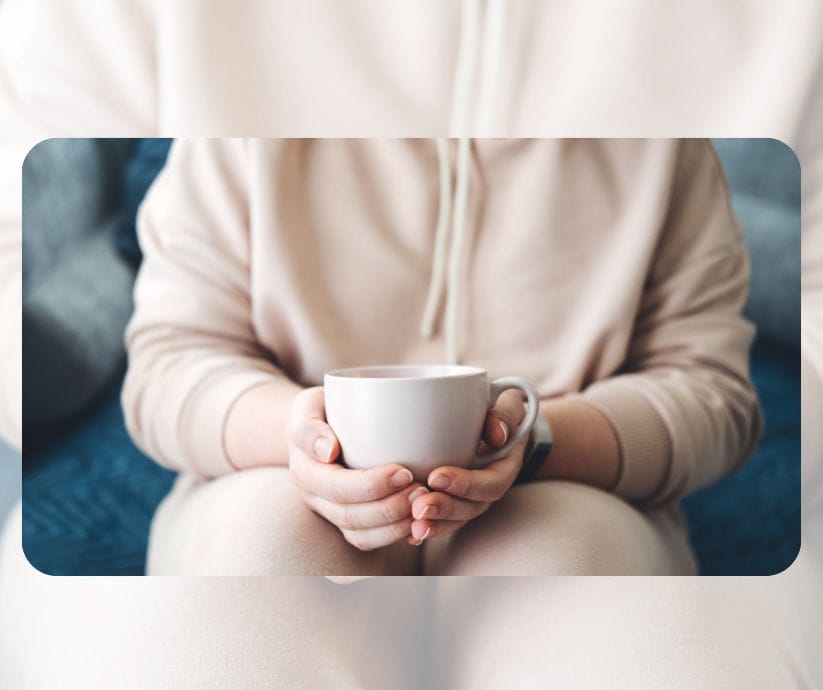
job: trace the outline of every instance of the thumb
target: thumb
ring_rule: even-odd
[[[325,420],[324,396],[322,387],[313,387],[300,392],[292,404],[290,433],[293,444],[308,456],[325,463],[330,463],[336,460],[340,453],[339,443],[334,433]]]
[[[484,426],[483,440],[494,448],[500,448],[506,443],[512,431],[518,427],[525,414],[522,398],[518,393],[512,390],[507,390],[502,393],[494,407],[488,412]]]
[[[483,434],[483,440],[493,448],[500,448],[505,444],[509,436],[509,429],[508,425],[504,419],[494,411],[490,411],[487,415],[484,425]]]

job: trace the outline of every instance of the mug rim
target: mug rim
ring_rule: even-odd
[[[487,374],[486,370],[480,367],[465,365],[435,364],[401,364],[399,365],[373,365],[341,368],[325,373],[325,377],[343,380],[372,381],[421,381],[441,379],[464,378]],[[411,371],[430,370],[438,370],[438,372],[431,375],[412,374]],[[399,375],[368,375],[380,371],[395,372]]]

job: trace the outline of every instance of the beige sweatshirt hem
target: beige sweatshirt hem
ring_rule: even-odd
[[[238,398],[251,388],[270,382],[274,377],[270,374],[257,371],[239,371],[228,374],[211,384],[201,395],[196,404],[189,414],[184,413],[181,425],[182,442],[187,456],[199,458],[198,470],[205,475],[211,477],[230,473],[237,470],[227,455],[224,440],[224,427],[230,411]]]
[[[651,403],[633,384],[612,378],[602,385],[595,384],[585,391],[580,397],[603,413],[612,425],[620,447],[620,471],[617,483],[612,491],[630,501],[637,502],[646,500],[655,495],[662,485],[671,462],[671,435],[663,419]]]

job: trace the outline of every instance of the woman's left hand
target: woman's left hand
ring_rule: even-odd
[[[511,449],[511,453],[481,469],[470,470],[451,466],[444,466],[432,471],[427,480],[428,486],[432,491],[416,499],[412,505],[412,516],[411,535],[406,539],[409,544],[420,545],[426,539],[445,535],[458,529],[470,520],[486,512],[493,503],[503,497],[515,481],[523,463],[523,455],[528,439]],[[483,441],[494,449],[503,446],[512,430],[517,428],[525,415],[524,405],[518,392],[507,390],[500,396],[495,407],[488,412],[484,425]]]

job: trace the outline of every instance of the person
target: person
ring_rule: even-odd
[[[746,362],[753,329],[740,315],[747,294],[748,258],[713,150],[707,141],[513,140],[191,140],[178,141],[142,209],[138,231],[145,258],[135,288],[135,312],[127,333],[129,367],[122,394],[126,422],[135,441],[154,459],[182,473],[152,526],[148,572],[160,574],[288,575],[463,574],[690,574],[696,570],[676,503],[684,493],[713,481],[744,462],[759,437],[759,413]],[[338,441],[325,420],[321,382],[327,370],[378,363],[459,362],[484,367],[492,378],[515,373],[535,383],[555,442],[535,481],[512,487],[523,465],[525,443],[484,469],[438,468],[421,484],[400,464],[353,471],[342,466]],[[503,395],[485,421],[486,442],[500,447],[525,415],[518,393]],[[422,569],[412,548],[424,543]]]
[[[341,588],[316,578],[45,578],[27,564],[20,548],[20,505],[9,522],[0,549],[0,683],[12,687],[260,687],[274,684],[326,687],[475,687],[479,684],[532,687],[537,684],[613,687],[812,687],[821,680],[819,602],[823,547],[820,445],[814,422],[820,415],[823,340],[820,319],[823,267],[820,119],[821,5],[813,0],[780,5],[748,0],[731,8],[706,0],[679,7],[641,1],[607,8],[601,3],[403,3],[359,2],[343,10],[332,0],[240,3],[230,9],[202,3],[110,2],[89,11],[85,3],[8,0],[0,4],[0,114],[3,164],[0,168],[0,296],[3,399],[0,422],[5,437],[19,440],[20,163],[29,147],[47,136],[249,135],[432,136],[475,134],[451,109],[465,118],[478,87],[451,90],[457,62],[490,64],[488,84],[503,89],[482,88],[487,133],[497,136],[620,136],[733,134],[778,137],[796,148],[803,165],[804,546],[790,570],[772,578],[375,578]],[[478,41],[477,20],[501,5],[506,11],[487,41]],[[505,56],[506,70],[494,70],[495,59],[476,60],[478,45],[499,46],[483,54]],[[421,672],[437,648],[437,670]],[[395,627],[376,625],[387,618],[400,622]]]

